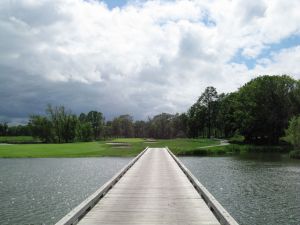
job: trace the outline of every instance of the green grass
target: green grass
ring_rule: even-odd
[[[4,145],[0,145],[0,157],[4,158],[14,158],[31,157],[35,158],[46,157],[91,157],[114,156],[119,156],[123,157],[128,156],[134,156],[143,150],[146,146],[153,147],[163,147],[168,146],[175,154],[179,154],[179,152],[182,156],[184,152],[189,152],[201,147],[205,146],[218,144],[219,142],[214,140],[204,139],[181,139],[163,140],[159,140],[155,143],[143,143],[146,141],[143,139],[125,139],[114,139],[109,141],[89,142],[74,143],[60,144],[26,144]],[[129,146],[124,148],[120,148],[106,144],[106,142],[122,142],[129,143]]]
[[[191,155],[206,156],[206,155],[213,156],[239,153],[250,152],[290,152],[290,146],[260,146],[241,144],[232,144],[224,146],[211,146],[214,145],[218,145],[220,141],[208,139],[182,139],[160,140],[156,140],[156,142],[150,143],[145,143],[146,139],[136,138],[118,138],[112,140],[93,142],[65,143],[67,144],[44,144],[40,143],[32,144],[24,144],[0,145],[0,157],[5,158],[13,158],[32,157],[36,158],[43,157],[92,157],[115,156],[124,157],[135,156],[148,146],[151,147],[164,147],[168,146],[171,151],[176,155],[187,156]],[[27,141],[29,142],[35,140],[31,137],[7,137],[12,141],[15,143]],[[105,144],[108,142],[114,142],[125,143],[127,144],[116,146]],[[5,137],[0,137],[1,142],[5,142]],[[295,153],[291,155],[296,155]]]
[[[177,155],[184,156],[216,156],[230,154],[237,153],[240,151],[234,150],[232,148],[232,144],[229,145],[219,146],[203,147],[187,150],[184,149],[178,152],[177,151]]]
[[[172,150],[173,153],[177,155],[189,155],[196,150],[200,149],[202,147],[206,146],[215,145],[219,144],[219,141],[214,140],[210,139],[172,139],[170,140],[158,140],[158,142],[157,143],[153,143],[147,144],[151,147],[163,147],[168,146],[170,150]]]
[[[131,143],[135,143],[144,142],[144,139],[140,138],[115,138],[117,139],[112,139],[111,142],[116,142]]]
[[[240,135],[236,135],[234,136],[230,138],[229,137],[229,142],[232,143],[240,144],[244,142],[245,139],[244,136]]]
[[[38,142],[40,141],[36,139],[31,136],[0,136],[0,143],[29,143]]]

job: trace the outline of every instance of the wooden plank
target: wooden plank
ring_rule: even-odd
[[[98,203],[100,199],[102,199],[105,195],[121,178],[134,164],[147,150],[148,147],[144,150],[130,162],[124,167],[115,175],[107,182],[94,193],[86,199],[54,225],[70,225],[77,224],[80,219],[93,207]]]
[[[220,224],[216,218],[182,170],[166,149],[151,148],[147,150],[132,166],[105,196],[79,221],[79,225],[94,225],[98,224],[113,225],[141,225],[145,224],[152,225],[175,225],[180,224],[189,225],[216,225]]]

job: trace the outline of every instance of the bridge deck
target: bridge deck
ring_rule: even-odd
[[[98,224],[113,225],[141,225],[145,224],[152,225],[175,225],[179,224],[184,225],[209,225],[215,225],[220,224],[216,218],[190,182],[187,177],[173,159],[166,149],[153,148],[147,150],[141,157],[125,174],[107,194],[79,221],[78,225],[94,225]]]

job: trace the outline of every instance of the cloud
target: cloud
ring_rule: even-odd
[[[300,2],[296,0],[285,1],[279,0],[268,1],[264,0],[253,2],[240,0],[166,1],[130,1],[121,7],[109,8],[103,1],[89,0],[21,0],[17,1],[3,0],[0,4],[0,116],[8,120],[17,121],[26,120],[29,113],[41,113],[47,103],[66,105],[77,113],[94,109],[103,111],[108,118],[124,113],[129,113],[140,119],[164,111],[172,113],[186,111],[207,85],[214,85],[221,91],[233,91],[247,81],[260,74],[290,73],[299,80],[300,72],[296,63],[299,58],[299,48],[295,46],[275,52],[268,58],[257,58],[271,44],[276,44],[289,37],[300,35]],[[256,61],[254,66],[251,70],[240,60],[238,64],[231,61],[237,55]]]
[[[275,54],[271,55],[271,57],[269,58],[264,58],[258,61],[256,66],[253,70],[258,74],[294,74],[296,78],[300,79],[300,70],[299,66],[300,58],[300,44],[299,46],[286,49],[284,49]]]

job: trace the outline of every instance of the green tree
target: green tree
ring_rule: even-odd
[[[293,116],[294,104],[292,100],[293,93],[295,92],[296,86],[296,81],[290,77],[285,75],[283,76],[262,76],[254,79],[244,85],[238,92],[238,105],[237,109],[240,113],[236,115],[236,120],[239,125],[241,134],[245,136],[246,141],[252,142],[277,143],[280,137],[284,135],[284,129],[287,127],[289,119]]]
[[[71,111],[67,111],[64,106],[59,106],[53,107],[50,105],[48,105],[46,112],[52,124],[54,133],[55,135],[55,142],[63,143],[64,142],[69,142],[73,141],[76,135],[77,118],[76,115],[72,114]]]
[[[147,130],[146,122],[141,120],[139,121],[135,121],[134,124],[134,136],[136,137],[143,138],[147,136],[146,128]]]
[[[122,115],[118,117],[120,118],[119,119],[121,131],[121,135],[122,137],[126,137],[129,138],[134,136],[134,133],[133,120],[132,116],[128,115]]]
[[[293,114],[296,115],[300,114],[300,80],[297,80],[295,84],[291,94],[291,101],[293,104]]]
[[[30,132],[30,130],[28,126],[26,125],[17,125],[15,126],[9,126],[7,129],[7,135],[10,136],[27,136],[31,135]]]
[[[77,123],[76,132],[76,136],[78,140],[83,141],[91,141],[93,137],[93,130],[90,122],[79,121],[81,122]]]
[[[2,122],[4,123],[0,123],[0,136],[6,136],[8,132],[8,126],[6,122]]]
[[[95,140],[101,138],[102,133],[104,125],[104,118],[102,113],[97,111],[90,111],[87,115],[85,119],[86,119],[86,121],[90,122],[91,126],[92,126],[93,134]],[[82,115],[80,116],[84,117],[84,115]]]
[[[300,149],[300,116],[296,117],[295,115],[294,118],[293,116],[289,122],[289,125],[287,129],[285,131],[285,135],[284,140],[285,140],[294,146],[295,148]]]
[[[162,113],[160,114],[155,116],[151,119],[149,119],[149,136],[153,138],[161,138],[165,139],[170,138],[172,137],[173,129],[172,124],[172,120],[174,116],[170,114],[166,113]]]
[[[187,114],[188,118],[187,122],[188,124],[188,133],[190,137],[197,137],[201,135],[210,138],[214,132],[215,137],[217,134],[217,128],[218,126],[217,122],[219,102],[218,99],[218,93],[214,87],[207,87],[197,101],[189,110]]]
[[[119,117],[115,118],[114,118],[111,125],[112,135],[114,137],[118,137],[122,136],[121,128],[121,124],[120,119]]]
[[[104,138],[113,137],[112,125],[112,121],[107,121],[104,127],[104,129],[103,134]]]
[[[210,138],[212,133],[211,131],[212,129],[212,125],[213,125],[216,118],[216,102],[218,98],[218,94],[215,88],[213,87],[207,87],[204,92],[199,98],[197,102],[197,104],[204,106],[207,110],[206,109],[206,114],[207,126],[208,130],[207,137]]]
[[[87,115],[84,113],[80,113],[79,117],[78,118],[79,122],[83,123],[89,121],[87,119]]]
[[[174,115],[171,121],[172,130],[173,132],[171,137],[174,138],[174,137],[181,138],[187,137],[187,128],[188,118],[186,114],[185,113],[179,114],[178,113]]]
[[[187,114],[188,118],[187,125],[188,123],[188,136],[194,138],[201,136],[205,136],[205,128],[207,124],[206,116],[207,114],[207,109],[205,106],[201,105],[197,102],[190,108]]]
[[[31,133],[33,137],[37,137],[42,141],[47,143],[52,142],[53,142],[54,138],[54,133],[52,123],[47,117],[36,115],[35,115],[30,116],[30,117],[28,125],[31,131]]]
[[[115,137],[125,137],[127,138],[134,137],[134,127],[133,120],[132,116],[125,114],[127,115],[122,115],[113,119],[112,124],[112,135]]]
[[[234,135],[234,134],[238,132],[239,126],[237,122],[236,121],[236,117],[239,117],[240,111],[238,111],[237,93],[235,91],[234,93],[226,94],[219,95],[218,104],[217,125],[219,132],[220,130],[221,136],[228,137],[230,137]]]

